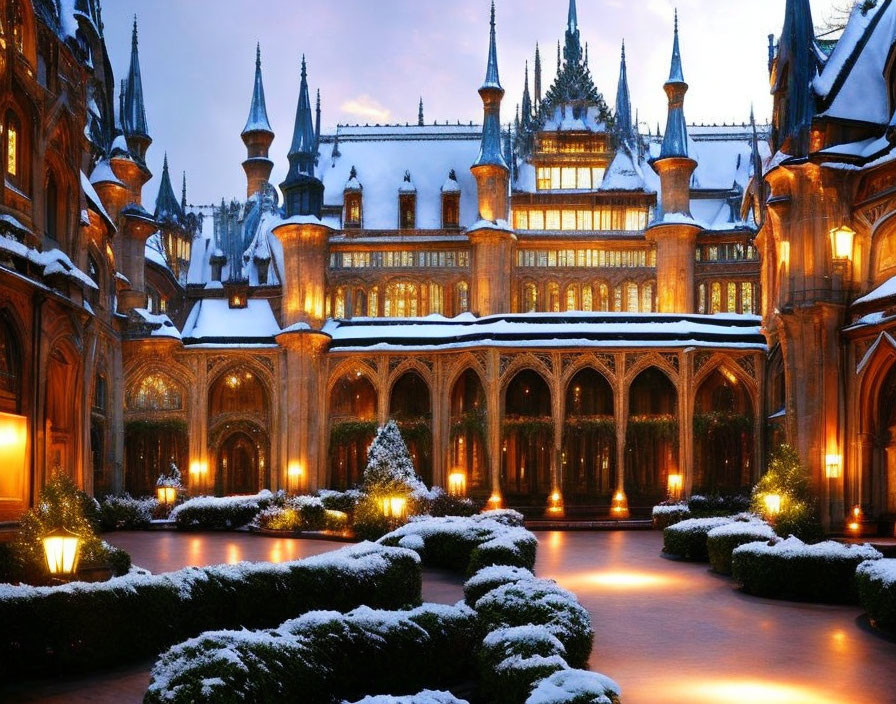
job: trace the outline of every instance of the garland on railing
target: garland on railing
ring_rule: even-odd
[[[333,425],[330,434],[330,445],[331,449],[335,448],[341,445],[363,440],[371,440],[378,430],[378,423],[375,421],[343,421]]]
[[[711,412],[695,414],[693,424],[695,437],[714,435],[720,433],[726,433],[733,432],[739,434],[752,431],[754,423],[752,418],[744,414],[737,414],[725,412]]]
[[[453,439],[462,436],[470,435],[477,436],[484,439],[486,426],[486,415],[484,409],[476,409],[466,412],[455,418],[451,428],[450,437]]]
[[[671,441],[678,445],[679,425],[677,418],[670,414],[665,415],[647,416],[633,416],[628,419],[627,434],[627,441],[629,445],[638,445],[646,441],[653,441],[659,439],[663,439]]]
[[[596,436],[609,440],[614,439],[616,435],[616,422],[613,416],[596,415],[594,416],[579,416],[567,418],[564,427],[565,436],[570,437]]]
[[[511,433],[517,433],[525,437],[531,437],[543,433],[552,434],[554,430],[554,423],[552,418],[548,417],[509,416],[505,417],[502,429],[504,437],[508,437]]]

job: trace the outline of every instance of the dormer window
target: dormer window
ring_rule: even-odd
[[[399,229],[414,229],[416,226],[416,209],[417,197],[416,188],[412,182],[410,172],[406,171],[401,185],[399,189]]]
[[[460,225],[460,189],[454,169],[449,172],[449,176],[442,188],[442,224],[443,228],[458,228]]]
[[[363,214],[362,195],[363,188],[358,179],[356,168],[353,166],[344,190],[344,207],[343,222],[346,227],[361,227]]]

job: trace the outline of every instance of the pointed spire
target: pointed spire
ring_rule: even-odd
[[[186,172],[184,171],[182,175],[182,188],[181,209],[185,214],[187,207],[187,187]]]
[[[167,152],[164,157],[163,170],[156,202],[155,212],[154,216],[157,221],[173,223],[179,221],[182,215],[182,211],[174,193],[170,176]]]
[[[318,88],[316,92],[316,109],[315,132],[315,145],[314,149],[315,153],[319,152],[321,128],[321,98],[320,89]]]
[[[777,57],[772,66],[772,92],[775,96],[776,110],[775,130],[773,134],[774,149],[784,148],[790,155],[801,156],[808,154],[808,131],[816,109],[815,98],[811,85],[820,68],[820,63],[809,0],[786,0],[785,21],[778,44]],[[776,109],[784,102],[781,110]]]
[[[256,50],[256,59],[254,85],[249,115],[246,124],[242,133],[244,135],[253,132],[266,132],[273,134],[267,113],[265,96],[262,75],[260,43],[258,43]]]
[[[310,173],[313,165],[314,135],[314,130],[307,77],[307,68],[305,56],[303,54],[301,64],[300,91],[296,115],[293,138],[289,153],[290,161],[295,157],[301,157],[301,173]]]
[[[567,29],[572,34],[578,30],[576,0],[570,0],[569,5]]]
[[[482,88],[495,88],[503,90],[500,83],[497,59],[495,19],[495,9],[494,0],[492,0],[491,8],[490,31],[490,39],[488,60],[486,76]]]
[[[424,118],[424,110],[423,99],[421,95],[419,102],[418,113],[418,126],[423,127],[425,123]]]
[[[667,83],[684,83],[680,51],[679,36],[679,26],[677,9],[675,9],[674,30],[674,38],[672,59],[670,69],[670,75]]]
[[[633,137],[631,103],[629,87],[627,77],[627,70],[625,44],[623,39],[621,53],[620,73],[617,92],[616,107],[616,127],[618,135],[624,140],[629,140]]]
[[[542,97],[542,69],[539,45],[536,44],[534,74],[534,97],[536,109],[540,105]]]
[[[529,90],[529,82],[528,61],[525,62],[524,77],[524,85],[521,108],[521,122],[522,128],[527,130],[531,121],[533,112],[532,107],[532,103]]]
[[[312,215],[319,217],[321,212],[323,196],[323,183],[314,174],[318,153],[317,135],[313,121],[307,76],[307,65],[303,54],[301,64],[300,88],[293,137],[288,156],[290,166],[285,180],[281,185],[288,217],[296,215]]]
[[[589,63],[589,45],[587,41],[585,44],[584,63],[584,65],[587,67]]]
[[[659,158],[671,158],[688,157],[688,138],[687,127],[683,109],[684,98],[688,88],[688,84],[684,81],[680,54],[677,9],[675,15],[675,27],[672,59],[669,79],[664,86],[668,99],[668,113],[666,130]]]
[[[763,172],[763,168],[761,156],[759,150],[759,142],[757,129],[756,125],[753,105],[751,103],[750,121],[752,133],[751,142],[751,154],[753,174],[754,177],[761,177]]]
[[[126,138],[136,137],[139,143],[136,156],[141,159],[145,158],[145,152],[151,142],[146,117],[141,71],[139,60],[137,19],[135,14],[133,28],[130,64],[127,78],[123,83],[123,93],[121,103],[121,125]],[[148,141],[145,146],[141,143]]]

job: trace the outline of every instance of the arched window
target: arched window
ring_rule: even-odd
[[[576,286],[574,285],[569,285],[566,290],[566,311],[574,311],[578,310],[578,306]]]
[[[335,291],[333,310],[333,317],[336,319],[345,319],[345,289],[341,287]]]
[[[756,311],[754,301],[753,286],[754,285],[748,282],[741,283],[741,290],[742,312],[745,314],[754,314]]]
[[[23,175],[22,140],[21,124],[14,112],[8,111],[5,119],[4,140],[3,140],[5,171],[8,179],[16,184],[21,183]]]
[[[585,285],[582,289],[582,310],[586,312],[592,312],[594,308],[593,305],[593,290],[591,285]]]
[[[429,287],[429,314],[444,314],[444,289],[442,285],[433,283]]]
[[[654,289],[653,284],[648,282],[643,285],[641,293],[642,295],[641,311],[644,313],[648,313],[653,312],[654,307],[653,298],[653,293]]]
[[[698,290],[698,314],[706,314],[707,310],[706,309],[707,302],[706,297],[706,286],[704,283],[700,283]]]
[[[367,314],[367,305],[368,305],[366,292],[362,289],[359,288],[354,290],[353,299],[353,317],[365,317]]]
[[[19,53],[24,53],[24,18],[22,6],[19,0],[11,0],[11,12],[12,28],[14,45]]]
[[[466,281],[461,281],[457,287],[457,313],[464,313],[469,311],[469,286]]]
[[[711,303],[710,314],[716,314],[722,311],[722,299],[721,284],[718,282],[713,282],[711,289]]]
[[[556,313],[560,312],[560,289],[558,284],[554,282],[548,283],[548,296],[547,294],[548,312]]]
[[[362,196],[360,192],[354,193],[345,193],[345,225],[360,226],[362,217]]]
[[[602,312],[607,312],[610,310],[609,291],[607,284],[599,284],[599,310]]]
[[[7,324],[0,318],[0,411],[14,413],[19,412],[19,379],[17,347],[15,341],[15,337]]]
[[[639,297],[639,292],[637,284],[630,282],[625,285],[625,311],[635,313],[639,311],[640,304]]]
[[[459,226],[460,195],[457,193],[444,193],[442,196],[442,223],[444,228],[455,228]]]
[[[378,287],[376,286],[371,288],[367,298],[367,313],[368,317],[378,317],[379,313],[378,302]]]
[[[536,312],[538,308],[538,291],[536,285],[533,283],[528,283],[524,285],[523,306],[523,311],[526,313]]]
[[[402,193],[399,197],[399,225],[400,229],[414,229],[416,225],[416,193]]]
[[[46,234],[53,239],[58,241],[60,239],[58,227],[59,223],[59,193],[56,178],[54,174],[50,172],[47,178],[45,194],[45,212]]]
[[[727,312],[732,313],[738,312],[737,307],[737,284],[733,282],[729,282],[727,285]]]
[[[132,392],[129,396],[127,404],[129,410],[144,411],[174,411],[183,409],[183,397],[179,388],[168,379],[160,374],[151,374],[143,379]]]
[[[392,283],[386,288],[385,312],[385,316],[397,318],[417,317],[419,314],[419,293],[418,286],[413,283]]]

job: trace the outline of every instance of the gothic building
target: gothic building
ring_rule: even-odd
[[[0,0],[5,178],[0,219],[0,410],[28,420],[26,466],[0,477],[0,519],[16,518],[55,466],[73,473],[89,491],[146,493],[171,461],[184,468],[190,493],[248,493],[264,487],[294,491],[349,487],[360,480],[366,447],[379,423],[398,420],[422,478],[439,485],[460,474],[469,494],[538,512],[626,515],[674,492],[725,491],[749,487],[759,476],[768,446],[787,438],[796,445],[816,480],[829,526],[837,530],[854,504],[891,531],[896,507],[896,348],[890,322],[896,300],[896,238],[888,245],[894,84],[887,50],[896,40],[896,13],[889,0],[862,5],[837,43],[815,41],[807,0],[788,0],[783,34],[769,57],[775,117],[768,128],[688,125],[684,111],[687,86],[676,21],[671,40],[667,123],[663,133],[640,129],[631,103],[624,46],[614,108],[595,85],[571,0],[554,78],[545,77],[539,48],[515,118],[505,120],[494,7],[488,34],[482,125],[426,123],[422,101],[417,125],[344,126],[322,133],[320,96],[313,105],[304,57],[286,180],[271,185],[273,133],[267,114],[260,47],[243,141],[247,199],[199,209],[176,197],[166,160],[153,214],[141,205],[149,136],[135,25],[129,71],[114,111],[114,83],[104,48],[98,4],[77,0],[69,13],[48,0]]]

